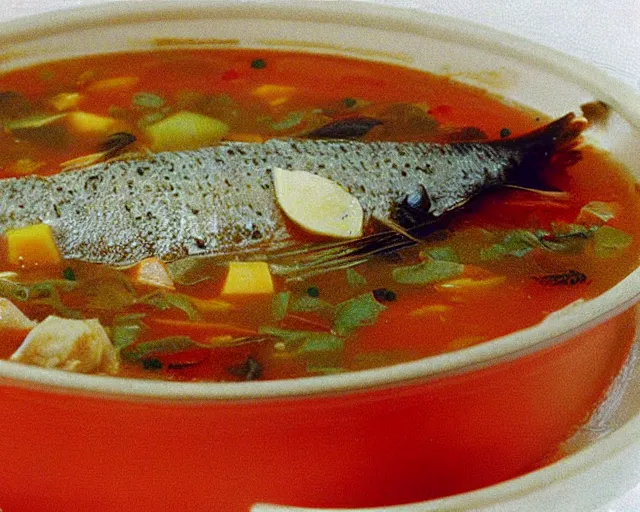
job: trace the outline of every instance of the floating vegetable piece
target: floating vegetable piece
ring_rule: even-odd
[[[69,131],[79,136],[85,136],[89,135],[100,136],[105,136],[118,127],[119,121],[114,118],[80,111],[67,114],[66,120]]]
[[[598,201],[592,201],[582,207],[576,221],[577,223],[589,226],[601,226],[616,216],[616,211],[619,207],[619,203],[610,203]]]
[[[296,87],[273,84],[264,84],[252,90],[251,94],[264,100],[272,106],[277,106],[286,103],[296,91]]]
[[[270,294],[274,293],[274,286],[273,281],[269,267],[266,262],[229,262],[229,269],[221,294],[222,296],[239,295],[247,295]]]
[[[82,94],[75,92],[73,93],[60,93],[49,99],[49,103],[58,111],[65,111],[77,107],[83,98]]]
[[[278,338],[285,344],[284,350],[294,350],[299,353],[312,352],[335,351],[341,350],[344,346],[344,342],[343,338],[327,332],[282,329],[268,326],[264,326],[259,329],[258,333]]]
[[[314,234],[339,238],[356,238],[362,236],[364,215],[363,209],[357,199],[331,180],[305,171],[290,171],[278,168],[273,168],[273,177],[277,202],[288,218],[305,230]]]
[[[113,344],[116,350],[119,351],[135,343],[144,328],[142,321],[145,315],[141,314],[135,315],[125,315],[114,318],[114,323],[111,329],[111,336]]]
[[[277,131],[285,131],[293,128],[299,124],[303,121],[305,116],[303,112],[290,112],[283,120],[279,121],[273,121],[267,118],[271,129]]]
[[[393,269],[392,274],[394,281],[403,284],[423,285],[446,280],[463,273],[465,266],[459,263],[432,259],[428,259],[418,264],[400,267]]]
[[[294,312],[316,312],[324,310],[330,310],[334,307],[331,304],[324,300],[317,297],[311,296],[303,296],[298,298],[291,302],[289,309]]]
[[[442,246],[429,249],[425,250],[422,256],[427,256],[432,259],[436,260],[452,262],[459,263],[460,260],[456,252],[452,247],[448,246]]]
[[[13,120],[3,122],[3,127],[8,130],[12,131],[21,130],[40,128],[51,124],[69,115],[65,113],[60,113],[58,114],[40,114],[31,116],[24,118]]]
[[[281,292],[275,295],[274,294],[272,305],[272,313],[274,321],[278,322],[283,319],[286,315],[290,298],[291,293],[288,291],[284,292]]]
[[[151,140],[151,148],[155,151],[164,151],[194,149],[219,141],[229,132],[229,126],[220,120],[197,113],[186,111],[181,111],[146,127],[146,131]]]
[[[165,264],[157,258],[153,257],[143,260],[134,267],[133,274],[133,280],[137,285],[146,286],[169,289],[175,289],[175,286],[168,272]]]
[[[466,277],[446,281],[435,284],[436,290],[442,292],[453,291],[451,292],[470,291],[481,291],[495,287],[500,285],[506,281],[506,276],[496,276],[482,279],[477,279]]]
[[[125,360],[131,362],[137,362],[152,354],[165,354],[179,352],[188,349],[201,347],[187,336],[172,336],[152,341],[139,343],[129,347],[121,352],[121,357]]]
[[[240,337],[251,337],[257,334],[255,330],[224,323],[216,323],[196,321],[191,321],[169,319],[153,317],[149,317],[145,322],[150,327],[157,327],[167,334],[183,335],[188,334],[199,340],[204,338],[211,339],[225,336]]]
[[[122,89],[129,89],[138,83],[139,78],[135,76],[123,76],[121,77],[116,77],[99,80],[94,82],[87,86],[86,90],[92,92],[107,92]]]
[[[336,306],[334,324],[334,332],[341,336],[347,335],[359,327],[367,325],[372,325],[376,320],[379,314],[387,308],[378,302],[371,293],[367,293],[341,303]]]
[[[55,242],[52,230],[49,225],[42,223],[16,229],[8,230],[6,234],[8,250],[8,259],[11,264],[28,267],[37,265],[44,266],[56,265],[60,263],[61,257]]]
[[[618,229],[607,226],[603,226],[594,233],[595,251],[596,256],[602,258],[609,258],[617,256],[631,245],[634,237]]]
[[[361,274],[355,270],[351,268],[346,270],[346,279],[348,284],[352,287],[356,287],[365,286],[367,282],[366,278]]]
[[[37,323],[31,320],[17,307],[9,300],[5,298],[0,298],[0,328],[18,330],[31,330]]]
[[[179,309],[184,312],[191,321],[196,321],[200,319],[201,315],[188,296],[180,294],[175,294],[163,292],[155,292],[136,300],[140,304],[145,304],[153,306],[163,311],[173,308]]]
[[[534,233],[524,230],[514,230],[506,234],[502,241],[487,248],[482,249],[480,255],[481,260],[487,261],[498,260],[506,256],[522,257],[535,248],[541,245],[540,239]]]
[[[57,368],[68,371],[82,373],[102,373],[115,374],[120,369],[115,349],[111,343],[104,329],[97,320],[75,320],[49,316],[42,322],[32,329],[16,352],[9,358],[13,361],[49,368]]]
[[[161,97],[157,95],[152,93],[143,92],[139,92],[134,94],[132,98],[132,103],[137,106],[150,109],[162,108],[165,104],[165,100]]]

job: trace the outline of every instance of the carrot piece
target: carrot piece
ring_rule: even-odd
[[[27,226],[22,228],[12,229],[6,232],[8,251],[8,259],[11,264],[23,266],[52,265],[58,265],[61,261],[61,257],[55,242],[52,230],[49,225],[43,223]]]

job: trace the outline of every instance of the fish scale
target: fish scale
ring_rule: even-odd
[[[58,246],[65,257],[115,265],[128,265],[152,255],[171,261],[187,256],[233,252],[285,242],[290,238],[283,215],[276,203],[271,174],[273,167],[308,171],[335,181],[358,198],[367,216],[390,220],[405,197],[423,186],[429,198],[429,214],[434,218],[452,210],[486,188],[509,182],[533,153],[542,154],[539,142],[518,144],[518,139],[485,143],[448,144],[275,139],[262,143],[232,142],[198,150],[160,153],[143,158],[113,161],[45,177],[33,176],[0,180],[0,230],[4,230],[44,221],[53,228]],[[548,139],[544,147],[556,145],[558,134],[549,137],[550,128],[538,137],[529,136],[526,140]],[[562,130],[567,131],[569,120],[563,123]]]

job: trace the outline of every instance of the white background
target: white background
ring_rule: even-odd
[[[510,32],[543,44],[557,48],[598,66],[640,91],[640,0],[368,0],[387,5],[410,7],[462,18]],[[62,9],[120,0],[0,0],[0,21],[5,21],[32,14]],[[632,492],[596,512],[640,512],[640,484]],[[130,1],[155,1],[151,0],[126,0]],[[587,512],[583,511],[560,511],[565,512]]]

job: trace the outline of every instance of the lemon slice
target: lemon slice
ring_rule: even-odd
[[[287,217],[303,229],[311,233],[338,238],[356,238],[362,236],[364,212],[357,199],[331,180],[305,171],[290,171],[278,168],[273,168],[273,177],[277,202]]]

